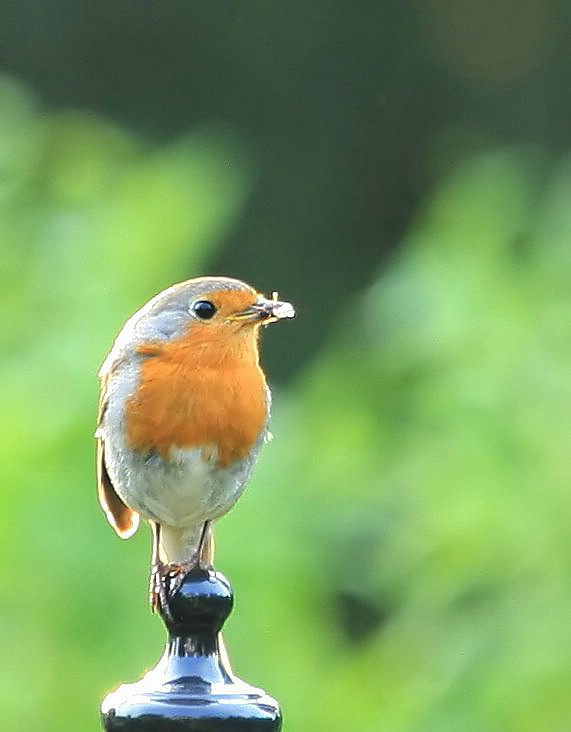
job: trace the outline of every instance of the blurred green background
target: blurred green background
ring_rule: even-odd
[[[107,524],[95,497],[93,435],[97,400],[97,370],[123,321],[150,296],[175,281],[205,273],[237,276],[296,303],[298,318],[264,332],[264,359],[275,395],[272,441],[262,455],[254,481],[237,507],[219,523],[217,565],[232,581],[238,602],[224,633],[236,673],[280,698],[288,731],[381,732],[562,732],[571,728],[571,192],[569,4],[552,0],[386,2],[173,2],[6,2],[0,27],[0,404],[1,464],[0,729],[15,732],[99,729],[98,705],[108,689],[139,677],[162,653],[164,630],[147,609],[148,530],[122,544]]]

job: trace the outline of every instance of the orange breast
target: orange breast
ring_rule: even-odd
[[[190,448],[203,447],[207,456],[209,448],[216,447],[218,454],[218,465],[225,467],[247,455],[258,439],[267,422],[267,401],[265,379],[258,362],[257,335],[254,328],[247,328],[239,333],[232,333],[230,344],[222,329],[193,327],[186,337],[176,342],[144,344],[138,351],[148,356],[142,364],[140,385],[135,395],[126,403],[126,426],[128,443],[133,449],[145,453],[158,453],[167,460],[172,447]]]

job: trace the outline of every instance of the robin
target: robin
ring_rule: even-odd
[[[97,432],[98,495],[104,512],[119,536],[126,539],[136,532],[141,517],[149,522],[153,535],[151,582],[151,602],[153,609],[168,613],[168,596],[194,566],[210,567],[214,556],[211,523],[226,513],[239,498],[250,479],[261,447],[269,438],[270,393],[259,360],[259,327],[296,314],[290,303],[277,301],[277,292],[268,300],[242,281],[223,277],[201,277],[176,284],[157,295],[127,321],[100,370],[101,390]]]

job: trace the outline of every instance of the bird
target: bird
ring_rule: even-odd
[[[119,537],[126,539],[135,534],[142,518],[152,529],[150,596],[152,610],[169,615],[169,599],[191,569],[212,567],[214,549],[212,524],[232,508],[251,479],[260,450],[270,437],[269,426],[271,395],[259,358],[259,335],[262,326],[296,315],[292,304],[279,300],[275,291],[269,299],[239,279],[218,276],[195,278],[176,284],[156,295],[126,322],[99,370],[100,396],[96,431],[98,496],[102,509]]]

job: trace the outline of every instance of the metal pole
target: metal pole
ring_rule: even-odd
[[[253,687],[234,676],[222,644],[220,632],[233,607],[233,592],[228,580],[216,571],[196,568],[187,574],[180,588],[168,601],[172,618],[162,617],[168,632],[168,639],[164,653],[157,665],[136,683],[122,685],[104,699],[101,709],[103,727],[108,732],[181,732],[186,729],[195,732],[278,732],[281,728],[281,715],[278,703],[263,690]]]

